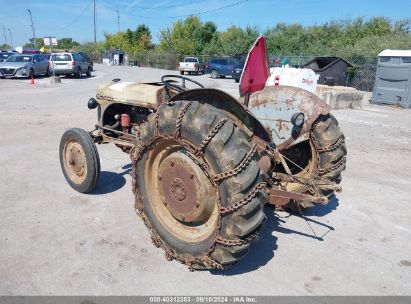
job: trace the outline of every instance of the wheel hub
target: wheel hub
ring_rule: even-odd
[[[76,183],[79,184],[84,181],[87,174],[86,160],[85,155],[83,149],[79,143],[74,141],[70,141],[67,145],[66,144],[64,157],[67,169],[67,172],[71,180]]]
[[[177,151],[167,156],[161,163],[159,168],[158,187],[163,203],[172,216],[178,220],[187,223],[197,223],[208,219],[213,209],[214,205],[215,196],[209,194],[215,191],[212,185],[200,168],[190,157],[181,151]]]
[[[171,185],[171,192],[174,196],[175,199],[179,201],[183,201],[185,198],[187,194],[186,190],[185,189],[185,185],[183,181],[179,178],[175,178],[172,184]]]

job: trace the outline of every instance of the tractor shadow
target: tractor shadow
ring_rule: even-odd
[[[106,194],[114,192],[122,188],[126,184],[126,180],[124,176],[131,172],[131,165],[126,165],[122,167],[123,171],[119,173],[106,171],[100,171],[100,177],[98,183],[96,187],[90,194],[95,195]]]
[[[303,211],[304,216],[313,216],[322,217],[334,211],[338,208],[339,204],[339,199],[334,195],[332,195],[329,200],[328,204],[326,205],[322,205],[318,204],[314,206]]]
[[[253,271],[267,264],[274,256],[274,252],[277,248],[277,237],[272,234],[274,232],[278,230],[278,221],[273,209],[271,206],[265,205],[264,211],[267,217],[259,236],[258,240],[253,242],[251,246],[248,255],[243,259],[236,263],[233,267],[226,270],[210,270],[210,273],[214,275],[229,276],[239,275]]]
[[[277,238],[273,234],[293,234],[313,239],[319,241],[324,241],[325,236],[331,231],[335,231],[334,227],[308,217],[313,216],[321,217],[326,215],[337,209],[339,202],[337,197],[332,196],[327,205],[317,205],[304,211],[302,216],[299,212],[290,210],[277,212],[272,205],[267,205],[263,208],[267,218],[261,232],[258,240],[253,243],[248,254],[244,259],[239,261],[235,266],[226,270],[209,270],[212,275],[232,276],[254,271],[267,264],[273,258],[278,247],[277,242]],[[289,218],[293,216],[306,220],[307,224],[306,229],[300,231],[290,228],[284,226]],[[314,231],[318,231],[317,226],[321,226],[327,230],[320,235]]]

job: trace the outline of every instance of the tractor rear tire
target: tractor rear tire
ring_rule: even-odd
[[[326,114],[319,117],[313,124],[311,129],[309,142],[311,147],[311,160],[313,163],[312,170],[310,170],[310,178],[319,180],[320,182],[313,186],[309,186],[293,191],[318,196],[331,196],[335,191],[331,184],[340,184],[342,179],[341,173],[346,169],[346,160],[347,150],[345,142],[345,138],[339,127],[338,122],[332,114]],[[287,206],[293,209],[297,208],[296,203],[303,208],[307,208],[315,205],[310,202],[292,202]]]
[[[150,115],[147,122],[140,126],[136,146],[131,152],[133,187],[137,212],[150,232],[154,244],[164,250],[168,260],[175,259],[192,269],[224,269],[234,264],[248,253],[251,241],[256,238],[265,218],[262,206],[266,203],[265,176],[260,170],[258,164],[258,155],[249,141],[249,135],[236,125],[225,112],[210,105],[194,101],[178,101],[161,105],[156,113]],[[235,173],[231,173],[222,178],[220,174],[229,172],[234,169]]]

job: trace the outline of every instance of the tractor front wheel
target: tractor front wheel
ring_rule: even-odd
[[[81,193],[89,193],[94,189],[98,181],[100,173],[100,163],[98,151],[90,135],[85,130],[77,128],[73,128],[66,131],[63,135],[61,139],[59,151],[61,168],[66,179],[70,186],[75,190]]]

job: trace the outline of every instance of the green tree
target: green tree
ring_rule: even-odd
[[[118,32],[115,34],[110,34],[106,33],[105,38],[104,45],[106,49],[120,49],[130,53],[142,52],[150,50],[153,48],[151,33],[149,29],[146,25],[142,24],[137,27],[135,31],[128,29],[124,32]]]
[[[11,48],[11,46],[5,43],[4,43],[0,45],[0,50],[10,50]]]
[[[352,19],[334,20],[323,24],[304,27],[300,24],[279,24],[265,31],[267,42],[268,53],[276,55],[336,55],[348,59],[356,57],[375,56],[382,50],[386,48],[392,48],[405,49],[410,35],[410,20],[408,19],[393,22],[385,17],[376,17],[366,20],[362,17]]]
[[[212,22],[207,22],[203,24],[197,16],[190,16],[183,21],[179,20],[173,24],[172,28],[165,28],[160,31],[160,41],[159,50],[170,53],[171,52],[184,55],[190,55],[201,54],[209,43],[212,41],[218,27]]]
[[[36,44],[34,44],[34,39],[32,38],[30,38],[28,43],[24,44],[23,47],[24,48],[31,49],[35,48],[39,49],[44,46],[44,42],[43,38],[36,38]]]
[[[247,27],[244,29],[235,26],[231,26],[225,32],[221,32],[219,36],[221,47],[221,54],[237,57],[241,55],[247,54],[252,45],[259,36],[259,32],[257,28]]]
[[[92,42],[85,42],[76,47],[75,46],[75,50],[80,51],[82,51],[88,54],[93,58],[99,58],[103,52],[104,52],[105,48],[104,42],[100,42],[96,43]]]
[[[75,41],[71,38],[67,37],[68,38],[64,38],[58,39],[58,43],[57,48],[62,49],[67,49],[69,50],[79,46],[80,44],[79,42]]]

